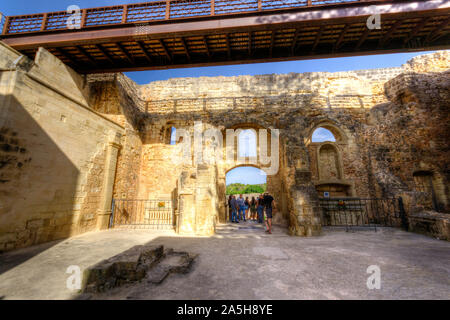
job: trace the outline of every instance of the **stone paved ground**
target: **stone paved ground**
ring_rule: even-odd
[[[214,238],[178,236],[170,232],[161,232],[138,230],[114,230],[86,234],[63,241],[20,250],[0,255],[0,297],[7,299],[72,299],[81,297],[66,288],[66,270],[69,265],[79,265],[82,269],[92,265],[103,259],[119,254],[135,245],[147,243],[162,244],[166,247],[200,254],[189,274],[185,275],[178,274],[172,275],[161,285],[155,286],[142,283],[113,290],[108,295],[90,296],[90,298],[111,299],[317,299],[450,299],[450,243],[395,229],[359,230],[348,233],[344,230],[326,229],[321,237],[307,238],[289,237],[284,229],[276,228],[273,235],[265,235],[261,227],[252,222],[235,225],[221,225]],[[366,286],[367,275],[366,270],[369,265],[378,265],[381,269],[381,290],[368,290]]]

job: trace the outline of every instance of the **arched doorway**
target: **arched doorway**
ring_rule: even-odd
[[[261,169],[256,166],[243,165],[235,167],[227,171],[226,176],[226,196],[227,204],[226,202],[227,221],[231,221],[231,211],[229,205],[229,201],[233,196],[237,198],[241,197],[246,200],[251,204],[253,200],[257,200],[259,195],[267,191],[267,181],[268,177],[264,170]],[[246,220],[251,219],[256,219],[256,212],[252,212],[251,205],[246,212]]]
[[[263,173],[266,179],[266,188],[263,190],[269,192],[274,198],[277,203],[277,213],[280,224],[287,225],[288,217],[288,191],[285,168],[284,143],[279,130],[255,123],[244,122],[227,126],[222,129],[224,157],[225,161],[220,162],[218,166],[219,214],[220,223],[229,221],[228,198],[226,189],[230,190],[230,175],[243,170],[256,170],[256,172]],[[253,185],[264,184],[260,181],[253,181],[244,179],[241,184]],[[260,193],[261,189],[255,188],[255,192],[249,193],[256,195]]]

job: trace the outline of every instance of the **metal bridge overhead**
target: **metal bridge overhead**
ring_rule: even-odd
[[[67,29],[67,19],[71,16],[66,12],[55,12],[18,16],[11,16],[4,19],[1,40],[32,58],[39,47],[44,47],[77,71],[84,73],[128,71],[279,61],[441,49],[450,48],[450,2],[443,0],[282,0],[168,0],[97,8],[82,9],[80,13],[80,29]],[[366,24],[369,16],[377,13],[381,14],[381,29],[369,29]]]

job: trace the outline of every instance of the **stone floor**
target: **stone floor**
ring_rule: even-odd
[[[284,228],[276,227],[273,235],[265,234],[262,227],[253,222],[237,224],[221,225],[215,237],[187,237],[175,235],[171,232],[136,230],[113,230],[86,234],[62,241],[28,248],[0,255],[0,299],[77,299],[81,298],[100,299],[230,299],[234,300],[249,299],[450,299],[450,243],[391,228],[356,230],[350,232],[340,229],[326,229],[320,237],[307,238],[289,237]],[[150,285],[144,282],[115,289],[103,295],[81,295],[66,288],[66,281],[69,276],[66,271],[69,266],[76,265],[83,269],[122,252],[137,244],[162,244],[167,248],[199,254],[190,273],[170,275],[161,285]],[[369,265],[378,265],[381,270],[381,290],[369,290],[365,284],[369,276],[366,272]]]

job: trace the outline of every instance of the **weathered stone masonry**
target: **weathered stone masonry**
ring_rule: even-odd
[[[68,68],[45,50],[40,51],[34,62],[24,58],[18,53],[0,44],[0,99],[1,111],[0,128],[1,132],[0,171],[0,250],[8,250],[68,237],[96,229],[98,216],[108,197],[104,192],[108,153],[108,143],[118,143],[124,131],[123,127],[91,109],[88,102],[89,90],[86,80]]]
[[[280,129],[279,157],[280,169],[276,175],[268,177],[268,188],[281,206],[276,222],[288,224],[291,235],[305,236],[319,235],[321,230],[321,212],[318,206],[318,195],[326,189],[338,196],[379,197],[403,196],[409,217],[411,230],[430,234],[443,238],[449,238],[449,149],[450,53],[446,51],[417,57],[399,68],[330,73],[317,73],[253,76],[173,79],[139,86],[122,74],[111,74],[80,76],[42,48],[32,62],[17,52],[0,44],[0,250],[10,250],[108,227],[111,198],[145,199],[154,198],[175,200],[180,233],[212,235],[218,222],[225,222],[225,174],[240,163],[221,161],[203,165],[175,164],[170,161],[178,146],[169,144],[171,126],[193,132],[195,122],[201,121],[205,129],[216,128],[225,133],[227,129]],[[317,127],[327,128],[335,135],[337,142],[316,143],[311,141],[312,134]],[[431,180],[435,196],[431,202],[417,188],[418,182]]]

